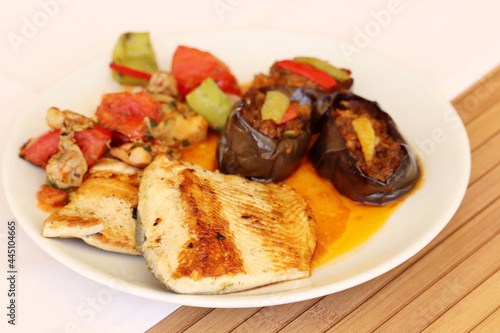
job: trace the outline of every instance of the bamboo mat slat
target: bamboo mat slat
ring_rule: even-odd
[[[409,333],[412,332],[418,332],[421,328],[429,325],[447,311],[460,299],[464,297],[484,282],[481,278],[477,279],[476,275],[480,277],[489,277],[500,269],[500,250],[500,234],[496,234],[496,236],[491,239],[478,250],[472,254],[444,277],[431,286],[405,307],[376,329],[375,332],[386,332],[390,330]],[[472,271],[475,271],[475,275],[467,274]]]
[[[183,332],[189,333],[214,332],[229,332],[241,323],[258,311],[258,308],[244,308],[242,309],[221,308],[213,310],[202,319]]]
[[[470,333],[494,333],[498,331],[498,327],[500,327],[500,307],[499,307],[490,315],[484,320],[471,330]]]
[[[234,333],[255,332],[273,332],[287,325],[292,320],[315,304],[320,299],[316,298],[317,299],[308,300],[291,304],[286,304],[277,306],[261,308],[259,311],[242,323],[232,332]]]
[[[165,330],[168,326],[168,332],[173,333],[182,332],[193,325],[199,320],[213,310],[212,308],[200,308],[184,306],[181,311],[176,311],[171,314],[149,330],[147,331],[150,333],[160,333],[165,332]]]
[[[475,323],[482,321],[490,315],[493,311],[490,306],[492,304],[500,304],[500,293],[497,291],[500,284],[500,271],[497,271],[470,293],[462,299],[429,326],[422,332],[452,332],[467,331],[475,327]]]
[[[470,183],[475,182],[485,171],[487,172],[494,168],[500,161],[500,131],[491,138],[489,138],[478,147],[473,153],[472,166],[471,170]]]
[[[464,123],[467,124],[472,119],[476,117],[493,105],[497,103],[499,99],[500,83],[500,66],[498,66],[484,77],[453,100],[452,103],[460,115]]]
[[[497,124],[500,124],[500,105],[494,104],[488,109],[470,122],[467,126],[467,131],[469,135],[471,150],[475,151],[479,146],[497,133],[499,128]]]
[[[296,303],[259,308],[237,309],[211,309],[182,306],[147,332],[326,332],[496,332],[500,332],[500,220],[498,216],[500,211],[500,66],[452,101],[466,127],[469,136],[472,155],[472,169],[468,188],[462,204],[451,221],[436,238],[417,254],[391,271],[355,287],[330,295]]]

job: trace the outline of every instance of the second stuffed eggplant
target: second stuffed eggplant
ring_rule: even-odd
[[[331,110],[325,113],[321,134],[308,154],[316,169],[321,176],[330,180],[340,193],[357,202],[376,205],[382,205],[398,199],[412,190],[416,185],[420,177],[421,171],[416,157],[411,148],[403,138],[392,119],[388,114],[381,110],[377,103],[369,101],[351,93],[341,93],[336,96],[333,102]]]

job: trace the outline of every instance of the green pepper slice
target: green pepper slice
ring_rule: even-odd
[[[290,100],[288,96],[283,93],[279,91],[268,91],[266,94],[265,100],[261,110],[262,120],[271,120],[278,124],[280,123],[285,113],[290,105]]]
[[[152,74],[157,71],[158,67],[156,61],[155,53],[150,40],[149,33],[128,32],[121,35],[113,51],[113,64],[140,72]],[[121,84],[136,85],[145,85],[148,83],[147,79],[143,77],[131,76],[130,73],[113,70],[113,79]]]
[[[217,130],[221,130],[225,123],[232,106],[232,104],[226,94],[220,89],[212,78],[206,78],[199,86],[193,90],[185,97],[188,104],[192,109],[205,118],[208,124],[213,128]]]

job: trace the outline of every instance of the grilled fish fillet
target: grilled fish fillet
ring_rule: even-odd
[[[90,169],[82,184],[77,190],[72,198],[70,203],[60,209],[53,212],[45,221],[42,234],[45,237],[70,238],[80,238],[89,244],[98,248],[109,251],[135,255],[140,255],[136,248],[135,237],[136,222],[134,211],[138,203],[138,190],[142,171],[117,160],[109,159],[104,159]]]
[[[310,258],[316,245],[315,230],[315,221],[311,210],[304,200],[291,188],[285,185],[257,183],[237,176],[212,172],[187,162],[171,161],[164,155],[159,155],[144,171],[139,192],[137,243],[149,268],[166,288],[178,293],[201,294],[226,293],[240,291],[276,282],[310,276]]]

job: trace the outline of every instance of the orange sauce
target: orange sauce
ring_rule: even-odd
[[[211,171],[215,171],[217,169],[216,154],[216,150],[219,134],[213,131],[209,130],[207,136],[205,140],[199,142],[191,143],[189,146],[179,150],[179,152],[181,155],[180,159],[191,163],[199,165]]]
[[[358,204],[339,194],[331,182],[319,176],[310,162],[305,158],[296,170],[284,183],[294,188],[306,201],[313,211],[317,226],[316,232],[317,244],[312,260],[312,267],[315,268],[351,250],[364,242],[380,228],[399,205],[400,201],[383,206],[371,206]]]
[[[342,235],[334,242],[330,244],[327,251],[320,256],[313,256],[312,267],[315,268],[327,262],[344,254],[360,245],[366,241],[381,228],[391,215],[402,202],[401,200],[382,206],[373,206],[358,204],[343,196],[339,195],[340,199],[350,212],[346,222],[346,227]],[[321,234],[316,237],[322,238]]]
[[[307,159],[303,159],[298,167],[293,174],[286,179],[284,183],[294,188],[298,194],[300,194],[312,209],[316,222],[316,229],[317,239],[316,248],[312,258],[315,263],[328,254],[330,249],[335,242],[342,237],[346,230],[348,219],[350,215],[350,210],[340,198],[332,184],[325,179],[319,177],[311,163]]]

